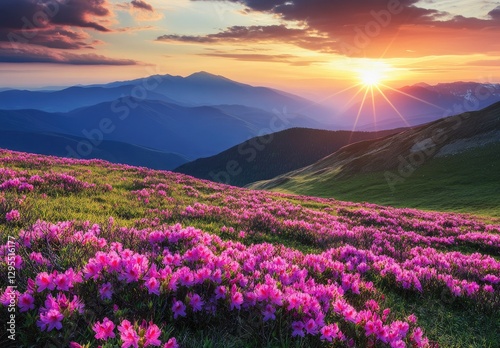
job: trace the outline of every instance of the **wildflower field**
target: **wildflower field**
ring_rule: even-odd
[[[500,347],[500,222],[491,218],[449,213],[430,212],[242,189],[209,182],[174,173],[114,164],[102,161],[82,161],[0,150],[0,319],[4,328],[0,334],[0,347],[382,347]]]

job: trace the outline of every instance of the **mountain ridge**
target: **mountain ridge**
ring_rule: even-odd
[[[105,140],[96,145],[91,146],[88,154],[76,153],[78,145],[88,141],[88,139],[69,135],[53,133],[35,133],[15,131],[0,131],[0,148],[7,148],[11,150],[54,156],[65,157],[71,157],[85,159],[99,159],[106,160],[111,162],[138,166],[161,170],[171,170],[189,161],[180,154],[162,152],[156,150],[125,143]]]
[[[96,133],[103,120],[110,124],[111,131],[100,132],[105,140],[118,141],[171,153],[178,153],[187,158],[192,159],[214,155],[260,133],[267,134],[272,132],[272,121],[278,117],[273,113],[240,105],[184,106],[159,100],[149,100],[137,101],[127,98],[80,108],[67,112],[52,113],[33,109],[23,110],[0,110],[0,130],[8,131],[29,131],[33,133],[56,133],[81,137],[89,133]],[[301,115],[290,115],[281,125],[285,128],[296,126],[320,126],[315,122]]]
[[[314,162],[322,158],[348,143],[368,139],[373,139],[399,133],[401,129],[376,132],[362,132],[334,131],[299,128],[292,128],[264,136],[252,138],[211,157],[198,159],[180,166],[175,171],[195,177],[238,186],[244,186],[254,181],[267,179]]]
[[[352,199],[356,201],[370,201],[375,203],[417,207],[430,206],[441,201],[450,209],[462,209],[466,211],[468,205],[475,204],[487,210],[499,204],[500,190],[497,179],[497,171],[500,166],[500,123],[500,102],[482,110],[465,113],[435,121],[382,139],[365,141],[346,146],[313,164],[278,176],[270,180],[253,183],[247,186],[254,189],[268,189],[340,199]],[[457,151],[447,151],[443,156],[441,150],[447,146]],[[483,135],[493,131],[498,132],[487,137]],[[478,146],[469,146],[474,142]],[[483,168],[479,172],[476,168]]]
[[[58,90],[47,90],[37,91],[12,89],[5,91],[0,91],[0,109],[36,109],[51,112],[67,112],[82,107],[94,105],[103,102],[112,101],[127,96],[142,100],[160,100],[186,106],[193,106],[231,104],[236,104],[251,107],[257,107],[269,112],[286,108],[292,112],[296,110],[307,110],[310,117],[316,120],[328,120],[331,111],[321,106],[317,106],[314,102],[291,93],[267,87],[255,86],[234,81],[225,77],[204,72],[197,72],[185,77],[169,75],[156,75],[125,81],[118,81],[105,84],[96,84],[84,86],[73,86]]]

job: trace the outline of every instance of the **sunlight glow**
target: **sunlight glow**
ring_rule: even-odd
[[[402,120],[407,127],[409,124],[405,118],[401,113],[385,94],[381,87],[393,90],[393,88],[385,85],[383,81],[389,79],[390,73],[395,71],[394,68],[385,62],[369,60],[364,60],[359,63],[359,67],[356,71],[359,78],[361,87],[353,98],[355,98],[360,92],[364,91],[364,94],[359,106],[352,130],[351,137],[356,129],[361,118],[363,112],[367,103],[368,96],[371,97],[371,111],[375,128],[377,123],[377,97],[381,97],[396,113]],[[411,97],[417,99],[416,97],[410,96]],[[425,102],[425,101],[419,99],[420,101]]]
[[[380,71],[374,70],[362,70],[364,71],[360,71],[360,78],[363,84],[367,86],[376,86],[380,84],[383,77]]]
[[[382,82],[390,77],[390,73],[395,69],[385,62],[364,59],[358,62],[358,66],[355,70],[361,83],[367,87],[374,87],[379,86]]]
[[[396,68],[386,61],[381,59],[364,59],[353,59],[342,68],[351,73],[351,78],[356,82],[352,85],[326,98],[328,99],[334,96],[354,90],[353,94],[348,101],[343,102],[343,107],[338,111],[337,115],[341,115],[348,110],[352,110],[353,124],[351,134],[350,143],[354,133],[359,127],[363,127],[367,124],[372,124],[377,129],[378,117],[387,119],[387,115],[382,114],[380,109],[389,106],[400,119],[405,127],[409,127],[410,123],[401,110],[397,107],[398,103],[397,95],[407,97],[424,104],[432,106],[439,110],[443,108],[408,92],[391,87],[389,82],[397,80],[404,69]]]

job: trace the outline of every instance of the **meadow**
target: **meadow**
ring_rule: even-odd
[[[491,145],[450,156],[430,159],[421,167],[417,168],[412,175],[397,182],[392,191],[386,176],[386,172],[381,171],[369,173],[355,173],[346,178],[340,179],[327,178],[328,173],[316,176],[316,180],[306,180],[300,177],[294,178],[276,189],[281,192],[322,197],[335,197],[342,200],[357,202],[368,201],[374,203],[399,207],[409,207],[426,210],[434,210],[450,212],[467,213],[495,219],[498,223],[500,216],[500,192],[498,186],[498,169],[500,165],[500,145],[496,144]],[[398,172],[394,170],[393,174]]]
[[[1,346],[32,347],[284,347],[497,347],[500,340],[500,225],[491,217],[445,212],[435,212],[243,189],[196,179],[184,175],[93,160],[82,161],[0,150],[0,272],[0,319],[7,327],[0,335]],[[12,314],[16,325],[9,326]]]

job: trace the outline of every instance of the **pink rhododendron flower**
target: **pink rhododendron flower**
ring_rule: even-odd
[[[97,339],[107,340],[109,338],[113,338],[115,337],[115,333],[113,332],[115,327],[114,323],[111,321],[106,317],[105,317],[102,322],[96,322],[93,327],[94,333],[95,331],[95,336],[93,336]]]
[[[20,214],[18,210],[12,210],[6,214],[6,219],[8,222],[19,221],[20,219]]]
[[[150,323],[149,327],[147,328],[144,336],[145,340],[144,343],[144,347],[153,346],[160,346],[161,342],[158,338],[160,337],[161,333],[161,332],[157,325]]]
[[[42,331],[46,330],[50,331],[54,329],[60,330],[62,327],[62,323],[61,323],[64,317],[58,310],[54,309],[50,309],[45,313],[41,313],[40,315],[40,319],[38,322],[38,324]]]
[[[25,294],[20,295],[18,299],[18,305],[20,309],[20,312],[25,312],[29,310],[34,309],[35,307],[34,303],[35,301],[32,295],[28,293],[23,293]]]
[[[163,348],[179,348],[179,346],[175,338],[171,337],[164,345]]]
[[[137,333],[134,328],[128,320],[123,320],[121,324],[121,325],[118,326],[118,330],[120,333],[120,338],[122,341],[122,348],[126,348],[131,347],[137,348],[138,347],[139,337]]]
[[[152,294],[160,295],[160,283],[155,277],[151,277],[146,281],[145,285],[147,288],[149,293]]]
[[[112,284],[108,282],[103,284],[99,287],[99,292],[101,299],[105,300],[107,299],[111,299],[113,293]]]
[[[36,277],[35,282],[37,286],[37,292],[41,292],[46,289],[52,290],[56,287],[53,281],[53,275],[50,274],[50,275],[46,272],[40,272]]]
[[[0,297],[0,303],[4,306],[9,306],[12,302],[14,305],[17,301],[19,296],[19,292],[12,287],[11,286],[7,287]]]
[[[320,331],[321,336],[320,338],[329,342],[332,342],[333,339],[337,338],[339,331],[337,324],[332,324],[322,327]]]
[[[172,310],[174,314],[174,319],[177,319],[178,315],[179,316],[185,317],[186,315],[186,311],[185,313],[186,307],[182,301],[175,301],[172,307]]]
[[[222,286],[219,286],[215,289],[216,299],[224,299],[226,295],[226,287]]]
[[[292,337],[294,337],[298,336],[303,337],[305,336],[304,329],[304,323],[300,321],[296,321],[292,323],[292,327],[293,331],[292,333]]]
[[[305,323],[304,327],[308,334],[315,335],[318,331],[317,325],[315,321],[312,319],[310,319]]]
[[[202,310],[202,305],[203,307],[204,302],[198,294],[189,294],[188,296],[189,300],[189,304],[191,305],[193,312],[197,312]]]

